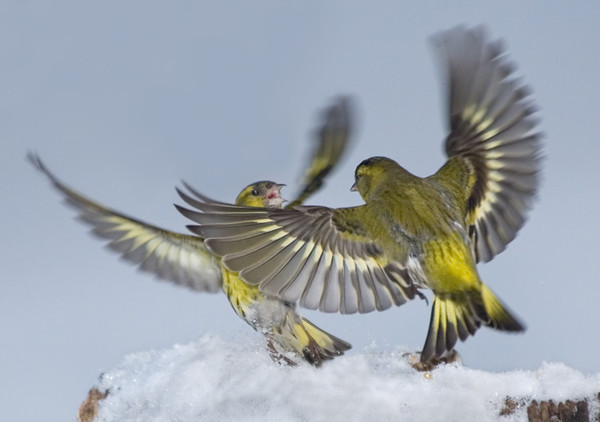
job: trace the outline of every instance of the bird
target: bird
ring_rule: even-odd
[[[431,317],[425,342],[420,354],[420,363],[431,363],[453,354],[458,340],[464,341],[482,326],[508,332],[522,332],[526,327],[483,282],[477,270],[477,263],[488,261],[504,250],[524,224],[539,190],[542,155],[541,135],[530,91],[514,74],[515,67],[507,58],[503,45],[498,41],[489,41],[486,28],[459,26],[433,35],[446,81],[448,135],[444,143],[447,160],[435,174],[425,177],[414,175],[391,158],[376,156],[363,160],[356,168],[351,190],[359,193],[364,203],[354,207],[298,206],[293,209],[250,208],[216,201],[197,191],[177,190],[187,206],[179,205],[178,210],[193,222],[188,228],[203,238],[208,249],[221,259],[223,265],[266,294],[310,309],[347,314],[381,311],[404,304],[416,297],[425,298],[424,289],[432,290]]]
[[[244,283],[237,274],[224,268],[220,263],[206,248],[202,238],[195,235],[177,233],[149,224],[106,207],[80,194],[59,180],[47,167],[36,154],[28,153],[28,160],[48,178],[69,204],[77,210],[82,221],[93,228],[93,234],[109,241],[108,246],[128,261],[138,265],[141,270],[154,274],[160,278],[199,292],[224,292],[237,315],[265,337],[268,349],[273,360],[295,366],[296,362],[290,355],[318,367],[325,361],[341,355],[351,348],[351,344],[319,328],[300,315],[296,304],[265,295],[255,286]],[[335,99],[321,114],[320,123],[313,138],[314,144],[308,166],[302,179],[301,189],[297,197],[292,203],[300,203],[319,189],[327,176],[342,158],[350,146],[352,125],[351,100],[347,95]],[[279,192],[284,185],[265,180],[253,183],[245,187],[236,198],[235,204],[252,207],[281,208],[284,201]]]

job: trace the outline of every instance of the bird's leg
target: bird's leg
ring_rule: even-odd
[[[459,353],[454,349],[445,354],[443,357],[435,359],[431,359],[425,362],[421,362],[419,353],[406,353],[402,356],[408,360],[412,367],[418,371],[425,372],[431,371],[437,367],[442,364],[446,364],[455,363],[459,365],[461,364],[461,359]]]
[[[297,366],[297,363],[283,355],[279,352],[276,349],[273,343],[273,340],[269,337],[267,337],[267,344],[270,356],[274,362],[283,363],[289,366]]]

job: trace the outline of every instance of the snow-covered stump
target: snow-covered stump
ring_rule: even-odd
[[[78,410],[78,422],[93,422],[97,415],[98,411],[98,407],[100,402],[107,397],[109,391],[100,391],[95,387],[90,390],[86,399],[82,403]]]
[[[531,422],[561,421],[580,422],[586,422],[590,420],[588,400],[580,400],[576,402],[569,400],[565,402],[556,403],[552,400],[548,401],[543,401],[539,403],[534,400],[527,410],[528,418]],[[599,421],[598,416],[594,420]],[[600,397],[600,392],[597,396]]]
[[[505,407],[500,411],[500,416],[505,416],[514,414],[520,408],[526,407],[527,411],[527,418],[529,422],[587,422],[592,420],[590,417],[590,406],[587,399],[577,400],[578,401],[568,400],[556,403],[554,400],[547,400],[539,402],[536,400],[506,398]],[[596,401],[596,408],[600,407],[600,393],[597,394]],[[595,421],[600,420],[597,414]]]
[[[373,346],[328,362],[318,369],[304,363],[294,367],[274,364],[260,341],[230,343],[211,335],[203,335],[197,341],[163,350],[137,353],[125,357],[121,364],[103,374],[87,400],[87,415],[98,413],[87,420],[80,414],[80,422],[141,421],[309,421],[416,420],[439,421],[597,421],[599,413],[600,374],[586,375],[559,363],[545,363],[536,371],[487,372],[467,368],[458,363],[445,364],[429,372],[416,371],[405,356],[406,350],[385,351]]]
[[[591,421],[590,416],[588,401],[586,400],[559,402],[557,405],[553,400],[539,402],[535,400],[528,401],[524,399],[518,400],[507,398],[505,402],[505,407],[500,410],[499,416],[509,416],[515,414],[518,409],[526,406],[527,410],[527,418],[529,422],[586,422]],[[78,422],[94,422],[97,414],[100,401],[107,397],[108,391],[102,392],[94,388],[89,392],[88,396],[79,409],[78,414]],[[597,400],[600,405],[600,393],[598,393]],[[596,416],[596,421],[600,421],[600,417]]]

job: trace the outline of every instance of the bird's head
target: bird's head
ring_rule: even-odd
[[[285,200],[280,195],[280,189],[286,185],[277,183],[270,181],[259,181],[245,187],[238,196],[235,202],[238,205],[257,207],[276,208],[280,208]]]
[[[361,162],[357,167],[355,171],[355,183],[351,186],[351,191],[358,191],[363,199],[367,201],[375,188],[385,181],[389,174],[400,167],[396,162],[388,158],[379,156],[369,158]]]

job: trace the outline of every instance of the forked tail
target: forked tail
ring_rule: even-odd
[[[481,325],[504,331],[520,332],[525,330],[523,324],[509,311],[489,288],[482,284],[481,292],[474,291],[468,294],[461,294],[459,298],[455,295],[443,298],[438,296],[434,298],[429,329],[426,341],[421,354],[421,362],[442,358],[453,349],[459,338],[462,342],[470,335],[474,335]]]
[[[303,317],[292,311],[289,311],[282,326],[274,328],[271,335],[275,343],[286,349],[295,352],[309,363],[315,366],[320,366],[323,361],[332,359],[343,354],[352,347],[350,344],[322,330]]]
[[[486,286],[482,284],[482,299],[489,319],[486,325],[492,328],[499,330],[513,332],[520,332],[525,331],[525,326],[518,318],[513,315],[493,292]]]

